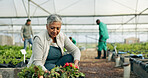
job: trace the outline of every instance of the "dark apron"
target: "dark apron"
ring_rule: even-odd
[[[46,69],[50,70],[49,71],[53,68],[55,67],[55,65],[62,56],[61,51],[62,50],[58,47],[50,46],[50,48],[46,61],[44,65]]]

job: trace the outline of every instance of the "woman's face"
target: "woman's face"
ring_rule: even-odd
[[[50,36],[53,38],[55,38],[59,33],[61,29],[61,22],[53,22],[52,24],[48,25],[46,25],[46,27]]]

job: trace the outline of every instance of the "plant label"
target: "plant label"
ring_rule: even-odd
[[[20,50],[22,54],[26,54],[26,50],[24,49],[22,49]]]

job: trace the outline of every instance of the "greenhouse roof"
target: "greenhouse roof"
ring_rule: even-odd
[[[133,15],[138,14],[147,15],[148,13],[148,4],[147,6],[148,0],[29,0],[30,2],[30,16],[34,17],[41,16],[49,16],[49,14],[53,14],[54,13],[59,14],[63,16],[105,16],[128,15]],[[1,17],[27,17],[28,13],[28,0],[0,0],[0,6],[1,4],[0,11],[1,9],[0,16]]]
[[[148,27],[147,28],[148,22],[148,0],[0,0],[0,6],[1,4],[0,11],[1,9],[0,16],[0,25],[1,27],[6,26],[10,26],[15,27],[24,25],[25,21],[26,21],[27,17],[30,17],[32,21],[32,26],[36,29],[35,25],[36,26],[45,26],[46,22],[46,18],[51,14],[56,14],[54,13],[61,15],[63,18],[63,30],[65,30],[69,32],[79,32],[78,30],[79,28],[83,29],[86,33],[85,29],[89,31],[89,32],[93,31],[94,33],[93,29],[97,32],[98,32],[98,28],[95,22],[95,20],[99,18],[103,22],[108,25],[109,32],[110,31],[123,31],[123,29],[126,31],[134,31],[138,29],[140,29],[137,31],[147,31]],[[20,30],[20,26],[19,28],[13,28],[13,32],[16,29]],[[0,30],[9,30],[9,28],[4,28]],[[72,29],[71,31],[68,31],[67,30],[69,30]],[[28,5],[29,2],[29,7]],[[94,28],[91,27],[93,26]],[[77,27],[78,29],[75,28]]]

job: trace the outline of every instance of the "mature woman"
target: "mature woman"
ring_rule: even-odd
[[[70,40],[64,33],[60,32],[62,23],[62,20],[60,16],[56,14],[54,14],[50,15],[47,19],[47,21],[46,28],[48,30],[43,31],[34,37],[33,48],[32,55],[28,64],[29,67],[31,64],[38,65],[42,66],[42,68],[45,72],[49,71],[53,68],[56,66],[54,65],[61,66],[59,65],[63,66],[66,62],[73,62],[77,67],[78,65],[79,60],[80,62],[80,57],[81,55],[80,51]],[[64,48],[67,49],[68,53],[69,51],[70,53],[66,55],[62,54],[65,52],[63,50]]]

